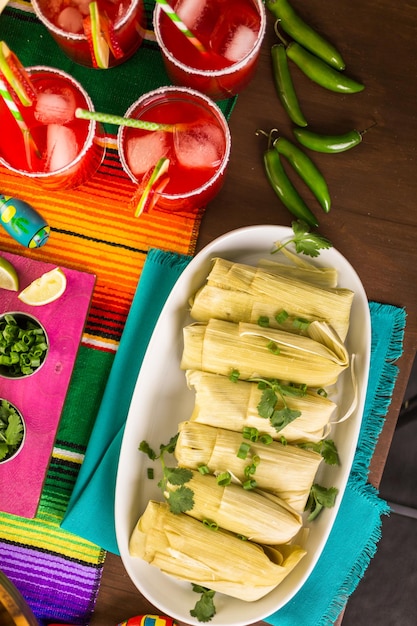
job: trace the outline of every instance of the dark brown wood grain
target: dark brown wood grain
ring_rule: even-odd
[[[361,278],[370,300],[406,307],[407,315],[403,357],[398,362],[400,369],[390,409],[372,462],[370,480],[375,486],[379,484],[417,346],[417,162],[416,158],[417,128],[417,58],[415,40],[417,29],[417,3],[413,0],[398,3],[385,0],[292,1],[307,21],[334,43],[345,57],[346,73],[366,84],[365,91],[354,95],[338,95],[315,85],[292,65],[292,71],[301,106],[312,130],[325,133],[340,133],[354,128],[361,130],[375,124],[364,136],[361,144],[349,152],[333,155],[310,153],[327,180],[333,201],[331,212],[326,216],[305,188],[297,183],[298,188],[311,208],[319,218],[320,230],[351,263]],[[291,126],[274,91],[269,50],[276,39],[270,18],[256,76],[250,86],[239,97],[230,121],[232,136],[232,153],[224,189],[207,209],[202,222],[197,245],[199,250],[216,237],[232,229],[255,224],[275,224],[290,225],[292,217],[271,190],[264,174],[262,160],[265,141],[254,133],[258,127],[267,131],[276,126],[286,138],[292,139]],[[155,611],[133,586],[118,557],[108,554],[92,626],[112,626],[132,615]]]

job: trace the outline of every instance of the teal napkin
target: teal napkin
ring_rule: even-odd
[[[67,530],[85,538],[109,551],[118,554],[118,548],[115,534],[114,511],[114,498],[118,461],[124,428],[134,388],[143,358],[154,327],[168,295],[176,281],[192,257],[151,249],[148,253],[119,345],[112,366],[106,387],[82,465],[61,526]]]
[[[356,587],[376,549],[381,531],[381,516],[389,513],[389,507],[367,481],[369,464],[389,406],[398,370],[395,362],[401,354],[406,312],[398,307],[371,302],[372,343],[370,375],[362,427],[352,470],[336,521],[324,550],[313,572],[294,599],[266,620],[274,626],[323,626],[334,622],[349,596]],[[165,301],[177,279],[190,260],[190,257],[151,249],[146,261],[112,368],[102,402],[81,469],[62,526],[111,552],[118,554],[114,522],[114,497],[119,451],[131,397],[143,357],[154,326]]]

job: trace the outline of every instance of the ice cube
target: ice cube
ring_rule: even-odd
[[[154,167],[158,160],[167,154],[169,147],[167,133],[160,131],[151,131],[144,135],[130,138],[126,143],[126,159],[129,167],[134,175],[139,178],[143,176],[150,168]]]
[[[51,172],[63,168],[74,160],[78,153],[78,145],[74,131],[68,127],[55,124],[51,124],[47,126],[47,139],[46,170]]]
[[[74,119],[75,114],[76,104],[74,93],[68,88],[62,88],[58,94],[49,90],[38,93],[36,103],[34,114],[35,118],[42,124],[66,124]]]
[[[180,0],[176,6],[175,10],[179,18],[186,24],[188,28],[192,30],[196,28],[203,15],[204,12],[208,4],[208,0]]]
[[[89,9],[90,0],[71,0],[71,5],[76,7],[83,16],[85,16],[89,15],[90,10]],[[100,9],[100,0],[98,3]]]
[[[233,62],[237,62],[241,60],[250,53],[254,46],[257,38],[257,33],[247,26],[242,24],[240,24],[234,31],[230,39],[226,44],[223,54],[224,57]]]
[[[174,140],[175,149],[178,162],[185,168],[196,169],[214,168],[219,165],[224,148],[223,134],[219,128],[213,124],[204,124],[194,126],[187,130],[181,130],[175,133]]]
[[[80,11],[76,7],[68,6],[61,11],[58,16],[56,20],[57,26],[63,30],[70,33],[83,33],[83,16]]]

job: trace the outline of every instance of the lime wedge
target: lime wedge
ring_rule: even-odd
[[[94,57],[98,68],[105,69],[109,68],[109,58],[110,48],[104,36],[101,23],[102,19],[97,2],[95,1],[89,3],[89,7],[91,24],[91,38]]]
[[[19,279],[15,268],[8,260],[3,257],[0,257],[0,288],[15,291],[19,290]]]
[[[66,288],[66,277],[63,271],[58,267],[50,271],[45,273],[28,285],[17,297],[26,304],[33,306],[39,306],[51,303],[59,298],[64,292]]]
[[[27,85],[30,81],[23,67],[17,57],[13,54],[4,41],[0,41],[0,70],[7,82],[12,88],[14,90],[20,101],[25,106],[30,106],[32,103],[32,99],[28,92],[25,83],[25,81]]]
[[[162,177],[168,170],[170,161],[166,156],[159,159],[154,168],[150,173],[149,177],[146,182],[141,184],[139,188],[141,195],[135,211],[135,217],[139,217],[144,212],[150,211],[157,202],[159,193],[161,192],[168,182],[170,178],[166,177],[162,182]]]

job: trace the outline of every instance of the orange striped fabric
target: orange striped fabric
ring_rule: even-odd
[[[51,236],[43,248],[27,250],[12,239],[4,230],[0,228],[0,249],[60,265],[96,274],[96,284],[84,335],[83,342],[102,349],[116,349],[148,250],[153,247],[191,255],[194,251],[202,212],[195,215],[186,215],[156,211],[135,218],[129,203],[135,187],[121,167],[113,142],[110,137],[104,161],[91,181],[76,189],[62,192],[46,190],[39,185],[0,166],[0,189],[5,194],[21,198],[30,203],[45,219],[51,227]]]

